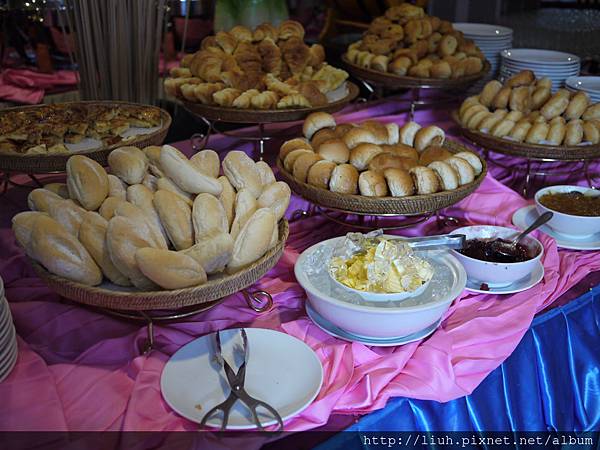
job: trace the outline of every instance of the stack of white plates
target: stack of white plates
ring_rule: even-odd
[[[538,78],[548,77],[552,82],[552,86],[553,90],[563,87],[566,79],[570,77],[579,75],[580,67],[580,59],[577,55],[550,50],[536,49],[522,49],[511,49],[505,50],[501,53],[502,63],[500,70],[500,80],[502,81],[523,70],[532,70]]]
[[[15,364],[17,359],[17,348],[16,333],[8,303],[4,295],[4,289],[2,280],[0,277],[0,383],[9,375]]]
[[[588,94],[588,95],[592,103],[600,103],[600,76],[573,76],[575,77],[570,77],[565,81],[566,88],[572,91],[582,91]]]
[[[509,28],[491,24],[469,23],[454,23],[454,28],[462,32],[466,38],[472,40],[480,49],[490,63],[491,69],[486,77],[486,81],[496,78],[498,72],[501,64],[500,53],[504,50],[512,48],[513,30]]]

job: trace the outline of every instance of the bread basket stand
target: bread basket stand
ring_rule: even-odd
[[[490,63],[486,60],[481,72],[456,79],[441,79],[400,76],[361,67],[351,63],[343,54],[342,61],[346,69],[350,73],[371,93],[369,100],[378,99],[392,100],[401,103],[408,103],[408,108],[403,108],[395,112],[409,112],[409,120],[413,120],[416,109],[421,106],[426,108],[437,104],[454,102],[464,97],[464,90],[487,74],[491,68]],[[410,98],[406,99],[399,96],[383,96],[383,88],[395,90],[406,89],[410,91]],[[436,97],[422,97],[422,90],[436,90]]]

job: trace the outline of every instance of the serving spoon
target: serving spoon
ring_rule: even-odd
[[[516,249],[517,244],[526,236],[546,223],[553,217],[553,212],[547,211],[541,215],[527,228],[510,241],[501,240],[497,240],[491,245],[494,252],[505,257],[508,256],[512,256],[512,252]]]

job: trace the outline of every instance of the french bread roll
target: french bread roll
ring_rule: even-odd
[[[188,160],[186,156],[174,147],[167,145],[163,145],[161,149],[160,162],[163,171],[180,189],[191,194],[206,193],[214,195],[219,195],[221,191],[221,186],[214,178],[203,173],[193,164]]]
[[[443,144],[445,137],[444,131],[440,128],[434,125],[430,126],[424,127],[418,130],[415,136],[414,143],[414,147],[419,153],[423,151],[428,147],[432,145],[440,146]]]
[[[569,103],[564,113],[564,118],[567,120],[571,120],[580,119],[584,113],[588,106],[590,102],[589,97],[585,92],[581,91],[572,96]]]
[[[12,218],[12,229],[19,244],[26,252],[28,254],[35,259],[35,256],[32,254],[30,245],[31,241],[31,234],[33,230],[33,225],[38,217],[42,216],[50,217],[47,213],[36,211],[25,211],[17,214]]]
[[[302,155],[296,159],[293,166],[292,173],[295,179],[302,183],[306,182],[307,175],[309,170],[312,165],[318,161],[323,159],[319,154],[315,153],[311,153]]]
[[[212,178],[218,178],[221,164],[220,163],[219,155],[213,150],[207,149],[200,151],[194,155],[190,158],[190,162],[201,172],[206,175]]]
[[[107,174],[108,182],[108,193],[107,197],[113,197],[118,198],[124,200],[126,199],[126,194],[127,184],[123,182],[120,178],[112,174]]]
[[[421,129],[421,126],[415,122],[408,122],[400,128],[400,143],[409,146],[413,146],[416,133]]]
[[[504,119],[508,113],[508,111],[503,109],[498,109],[493,113],[482,120],[479,124],[478,131],[488,131],[492,129],[496,124]]]
[[[114,216],[118,216],[125,217],[131,220],[131,223],[135,226],[146,236],[151,240],[152,247],[159,248],[168,248],[167,238],[162,233],[162,228],[158,228],[153,222],[150,216],[141,208],[129,202],[120,202],[114,212]]]
[[[92,211],[97,210],[108,195],[109,189],[109,182],[107,174],[104,168],[94,160],[81,155],[73,155],[68,160],[66,165],[67,183],[70,198],[77,201],[86,209]]]
[[[103,203],[100,207],[98,211],[101,216],[107,221],[111,219],[115,214],[116,210],[120,204],[126,202],[126,200],[115,197],[107,197]]]
[[[221,193],[218,198],[222,205],[226,215],[228,224],[228,233],[233,221],[234,217],[236,193],[233,187],[225,175],[218,178],[218,182],[222,185],[222,189]]]
[[[66,200],[62,199],[60,202],[52,203],[48,212],[51,217],[62,225],[69,232],[74,236],[77,237],[80,225],[86,210],[77,205],[73,200]]]
[[[112,173],[129,185],[141,183],[148,168],[148,160],[143,151],[135,147],[129,146],[114,149],[108,156],[108,163]]]
[[[245,188],[237,192],[235,203],[235,212],[233,221],[230,232],[231,236],[235,239],[247,221],[258,208],[258,204],[257,200],[251,192]]]
[[[435,172],[438,177],[440,182],[441,190],[452,190],[456,189],[459,185],[459,181],[457,172],[448,164],[443,161],[433,161],[427,166]]]
[[[142,181],[142,185],[146,186],[150,191],[154,193],[158,190],[158,178],[155,176],[149,173],[147,173]]]
[[[452,156],[463,159],[469,163],[473,169],[476,176],[482,173],[483,169],[483,165],[480,158],[474,153],[469,151],[463,151],[455,154]]]
[[[382,148],[378,145],[368,143],[364,143],[358,145],[350,151],[350,158],[349,162],[360,171],[365,170],[372,158],[379,154],[383,152]]]
[[[469,129],[478,129],[481,122],[487,117],[493,115],[486,109],[481,109],[481,110],[472,115],[467,122],[462,125],[466,126]]]
[[[257,161],[255,165],[259,173],[260,178],[263,189],[267,186],[271,184],[276,182],[275,176],[270,166],[264,161]]]
[[[460,118],[461,123],[466,127],[474,126],[475,124],[480,122],[482,117],[486,117],[486,113],[489,113],[488,109],[484,106],[480,104],[475,104],[464,111]]]
[[[508,135],[512,129],[516,125],[515,121],[503,119],[495,124],[491,129],[489,133],[493,136],[502,138]]]
[[[87,212],[84,217],[79,230],[78,239],[92,257],[95,262],[100,268],[103,274],[113,283],[120,286],[131,286],[131,283],[126,276],[117,269],[110,258],[106,238],[106,234],[108,226],[108,221],[95,212]]]
[[[223,271],[231,259],[234,243],[234,241],[230,234],[213,230],[202,237],[198,239],[197,243],[182,252],[184,254],[191,257],[199,263],[207,274],[215,274]]]
[[[42,188],[48,190],[58,195],[64,199],[68,199],[70,198],[68,190],[66,183],[51,183],[44,185]]]
[[[446,149],[440,146],[432,145],[434,146],[430,146],[421,153],[419,159],[419,164],[423,166],[429,166],[430,163],[436,161],[442,161],[452,156],[452,153]]]
[[[530,104],[530,98],[531,94],[529,86],[520,86],[512,89],[509,99],[509,109],[512,111],[519,111],[524,112],[529,110]]]
[[[279,157],[283,162],[287,155],[292,151],[298,149],[302,149],[313,150],[312,146],[307,139],[303,138],[294,138],[283,143],[280,149]]]
[[[395,197],[403,197],[413,195],[415,191],[414,181],[407,170],[393,168],[384,170],[384,175],[391,195]]]
[[[144,275],[159,286],[165,289],[181,289],[201,285],[207,281],[207,275],[201,265],[191,257],[179,252],[161,249],[147,248],[139,248],[135,254],[135,259],[139,268]]]
[[[336,133],[333,129],[329,128],[324,128],[315,133],[312,138],[311,141],[312,148],[317,151],[323,143],[329,140],[333,139],[337,139],[338,137]]]
[[[512,87],[505,86],[497,93],[492,102],[491,107],[495,109],[506,109],[509,103],[511,92],[512,94]]]
[[[494,98],[497,94],[502,88],[502,84],[496,80],[490,80],[484,87],[479,96],[479,102],[483,105],[489,108],[491,105]]]
[[[126,276],[132,283],[136,287],[141,290],[148,291],[156,290],[158,286],[141,272],[137,264],[135,257],[136,251],[141,248],[152,247],[152,239],[140,229],[136,227],[134,221],[126,217],[120,216],[114,216],[108,223],[106,234],[106,242],[110,259],[119,272]]]
[[[600,119],[600,103],[596,103],[591,105],[585,110],[581,118],[585,120]]]
[[[582,123],[583,132],[584,136],[583,141],[592,143],[593,144],[597,144],[600,140],[600,130],[592,121],[586,121]]]
[[[578,119],[567,122],[566,131],[564,142],[564,145],[569,146],[573,146],[577,145],[581,143],[583,139],[583,130],[582,121]]]
[[[165,190],[173,193],[177,195],[177,196],[191,207],[193,203],[193,196],[190,194],[182,190],[172,181],[168,178],[164,177],[158,179],[157,184],[157,189],[155,192],[159,190]]]
[[[525,142],[533,144],[537,144],[545,140],[549,130],[549,124],[545,123],[534,123],[533,125],[527,134],[526,139],[525,137]]]
[[[357,169],[352,164],[342,164],[335,167],[332,172],[329,183],[329,188],[332,192],[336,192],[344,194],[357,194],[358,190],[358,180],[359,174]]]
[[[354,127],[347,132],[342,138],[343,141],[347,147],[351,150],[357,146],[363,143],[377,144],[378,140],[371,131],[358,127]]]
[[[400,143],[392,145],[381,145],[383,152],[387,152],[405,158],[412,159],[417,162],[419,158],[419,154],[413,147]]]
[[[257,201],[258,208],[271,208],[276,216],[276,220],[279,221],[284,216],[289,204],[291,196],[291,191],[289,187],[286,183],[280,181],[272,184],[266,187]]]
[[[273,231],[277,226],[276,216],[270,208],[261,208],[256,210],[246,223],[235,240],[231,259],[226,269],[228,273],[234,273],[239,271],[248,266],[263,256],[268,250],[273,235]]]
[[[313,150],[301,149],[296,149],[288,154],[283,162],[285,170],[291,173],[293,172],[293,167],[296,161],[300,156],[314,154]]]
[[[329,189],[328,188],[331,175],[337,164],[331,161],[322,160],[315,163],[309,170],[307,177],[307,183],[311,185],[325,189]]]
[[[570,95],[569,91],[564,89],[560,89],[541,107],[540,111],[541,115],[547,120],[550,120],[555,117],[559,116],[563,114],[569,105],[570,101],[569,97]]]
[[[533,92],[531,98],[531,103],[530,105],[532,110],[539,110],[550,98],[552,94],[551,92],[551,88],[546,87],[542,86],[538,86]]]
[[[349,159],[350,155],[350,151],[346,145],[342,140],[338,138],[334,138],[326,141],[321,144],[318,148],[317,153],[323,158],[330,161],[340,164],[347,163]]]
[[[102,282],[102,273],[90,255],[81,243],[57,221],[45,215],[40,215],[33,223],[30,242],[31,256],[50,272],[61,277],[89,286],[96,286]]]
[[[382,197],[387,195],[388,189],[385,179],[382,172],[369,170],[362,172],[359,176],[359,182],[358,180],[360,194],[364,196],[377,197]]]
[[[224,159],[222,164],[224,173],[227,177],[234,188],[238,191],[242,189],[248,189],[257,199],[262,191],[262,185],[259,171],[256,167],[254,161],[245,153],[241,151],[230,151]]]
[[[52,204],[59,203],[65,199],[52,191],[41,188],[38,188],[33,190],[28,194],[27,201],[28,206],[30,210],[44,212],[48,213]]]
[[[319,130],[325,128],[333,128],[337,125],[334,118],[331,114],[324,112],[316,112],[310,114],[305,120],[303,126],[303,133],[306,138],[310,140],[315,133]]]
[[[176,194],[169,191],[159,190],[154,195],[153,203],[159,215],[162,224],[171,242],[176,250],[183,250],[192,246],[194,242],[192,219],[192,215],[190,206]]]
[[[455,170],[458,175],[458,181],[460,186],[473,182],[475,178],[475,169],[464,159],[454,156],[443,161],[448,164]]]
[[[513,140],[517,142],[523,142],[532,126],[532,124],[525,120],[520,121],[514,126],[508,136]]]
[[[422,195],[434,193],[440,190],[440,182],[435,172],[430,168],[422,166],[416,166],[409,170],[414,182],[416,192],[418,195]]]
[[[458,111],[458,115],[460,119],[461,118],[466,110],[472,106],[479,104],[481,104],[487,108],[491,105],[483,105],[480,101],[480,96],[475,95],[477,96],[471,96],[465,99],[461,105]]]
[[[546,77],[539,79],[536,82],[536,86],[538,87],[542,87],[550,89],[552,88],[552,81],[550,78]]]
[[[566,127],[565,123],[562,123],[553,119],[549,125],[549,129],[547,135],[545,139],[550,145],[561,145],[565,137],[566,133]]]
[[[159,233],[162,237],[157,236],[159,243],[158,248],[168,248],[168,236],[162,225],[162,223],[153,202],[154,192],[142,184],[129,186],[127,190],[127,201],[141,209],[147,217],[149,224],[153,229],[153,233]]]
[[[226,213],[221,203],[216,197],[209,194],[200,194],[195,198],[192,210],[192,219],[195,241],[212,230],[216,230],[225,233],[229,231],[229,226]]]

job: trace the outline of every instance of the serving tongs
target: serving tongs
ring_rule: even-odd
[[[424,250],[447,249],[462,249],[464,245],[466,238],[465,234],[446,234],[444,235],[440,235],[420,237],[397,237],[396,239],[406,243],[412,250]]]

